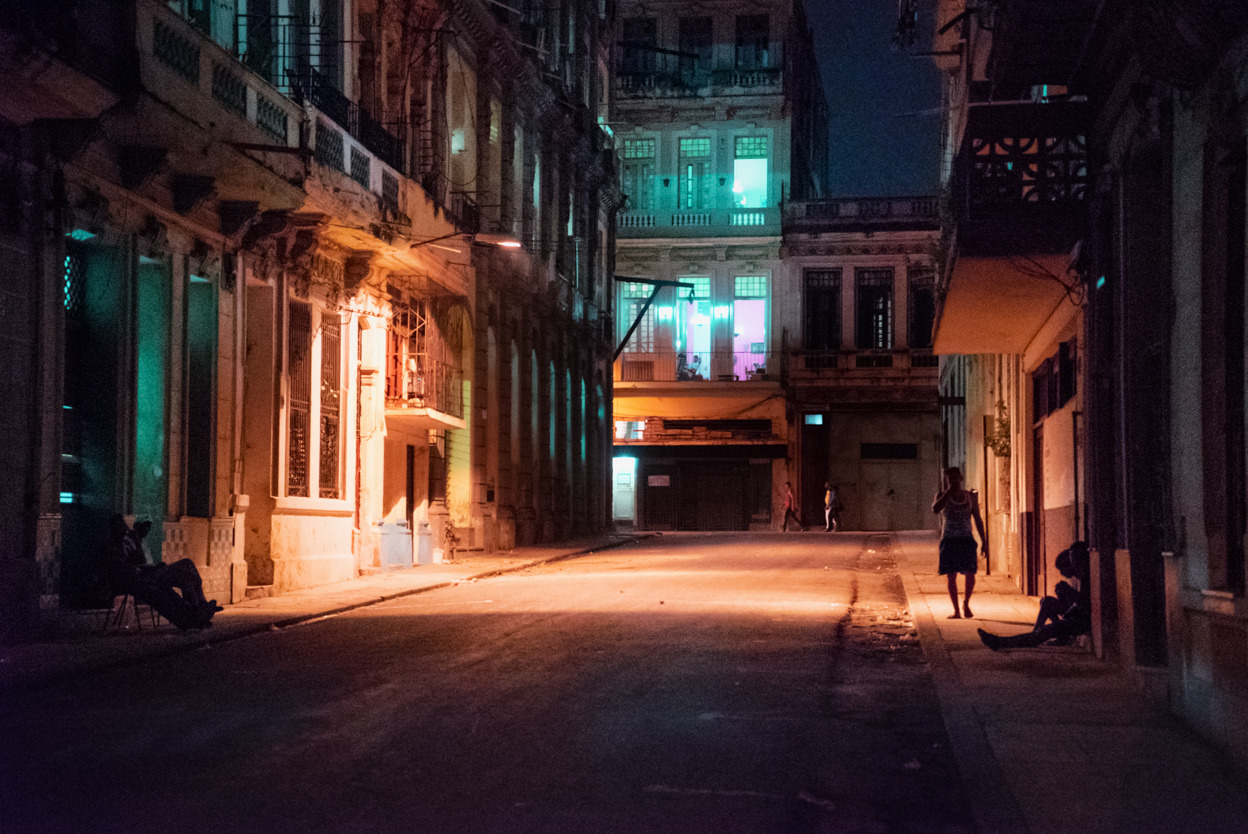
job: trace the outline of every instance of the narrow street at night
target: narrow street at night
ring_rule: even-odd
[[[85,676],[21,693],[3,707],[5,831],[29,832],[182,831],[641,832],[972,831],[972,822],[887,534],[667,534],[619,549],[377,604],[302,625]]]

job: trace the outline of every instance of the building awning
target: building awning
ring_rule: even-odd
[[[784,399],[778,392],[761,396],[756,392],[744,395],[735,395],[724,392],[722,388],[709,389],[705,395],[699,392],[697,383],[685,383],[681,390],[670,395],[658,395],[651,393],[631,397],[619,387],[614,391],[613,420],[684,419],[774,418],[778,416],[782,423],[784,418]]]
[[[1044,324],[1061,304],[1069,303],[1067,290],[1057,276],[1066,276],[1070,256],[1035,255],[1024,257],[959,257],[951,274],[935,330],[934,352],[938,354],[1022,354]]]

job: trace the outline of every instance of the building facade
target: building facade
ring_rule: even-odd
[[[1193,3],[1064,3],[1056,16],[1021,1],[973,11],[961,3],[939,3],[936,52],[949,80],[948,178],[952,199],[948,280],[941,288],[935,350],[960,356],[942,360],[942,394],[965,398],[964,414],[949,408],[950,432],[972,469],[1009,453],[1001,476],[1016,504],[992,534],[1012,540],[1018,557],[1008,567],[1028,593],[1042,593],[1052,580],[1052,558],[1069,540],[1086,539],[1093,550],[1094,649],[1134,676],[1143,690],[1174,710],[1241,764],[1248,762],[1248,685],[1248,620],[1245,616],[1245,432],[1244,347],[1246,196],[1248,17],[1241,3],[1204,0]],[[979,417],[1005,416],[1005,432],[999,421],[988,444]],[[1028,319],[1017,306],[1028,298],[1034,311]]]
[[[789,440],[781,375],[784,336],[777,311],[783,291],[781,207],[788,199],[820,196],[826,165],[826,111],[801,4],[783,0],[762,5],[733,2],[620,4],[621,45],[613,117],[621,186],[627,201],[618,222],[616,316],[614,508],[615,522],[653,529],[764,529],[770,526],[782,483],[792,478],[786,463]]]
[[[3,417],[13,437],[5,465],[22,486],[2,498],[4,634],[29,632],[43,608],[95,604],[100,593],[97,558],[109,514],[153,521],[152,558],[195,560],[210,596],[231,600],[339,580],[367,571],[434,559],[452,548],[495,548],[606,527],[609,292],[614,162],[598,117],[606,112],[613,18],[603,3],[570,3],[566,14],[458,3],[321,0],[311,3],[77,2],[16,4],[0,13],[0,60],[15,81],[0,96],[6,204],[2,250],[8,266],[5,311],[13,326],[0,360],[21,398]],[[577,480],[561,501],[551,483],[567,471]],[[559,46],[534,53],[536,39]]]
[[[940,482],[941,428],[937,396],[937,361],[931,350],[936,277],[940,246],[936,197],[796,200],[785,205],[782,257],[783,291],[777,298],[777,318],[784,332],[782,376],[790,438],[789,455],[807,523],[821,525],[825,482],[836,486],[843,502],[842,525],[847,530],[895,530],[934,529],[937,520],[930,507]]]

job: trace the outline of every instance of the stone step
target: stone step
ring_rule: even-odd
[[[273,585],[249,585],[246,589],[245,594],[245,598],[249,600],[254,599],[259,599],[274,596]]]

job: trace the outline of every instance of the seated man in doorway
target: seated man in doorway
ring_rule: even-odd
[[[181,630],[208,627],[215,613],[223,609],[216,602],[205,598],[199,573],[193,561],[185,558],[171,564],[148,564],[142,541],[153,527],[150,521],[139,522],[132,529],[120,514],[110,517],[108,535],[104,550],[105,567],[114,594],[129,593],[139,602],[149,605]]]
[[[1088,548],[1084,542],[1076,542],[1059,554],[1055,561],[1058,571],[1070,581],[1059,581],[1055,587],[1054,595],[1042,597],[1037,620],[1031,632],[1012,636],[1000,636],[978,629],[981,641],[993,651],[1010,648],[1026,648],[1039,646],[1051,641],[1056,645],[1069,645],[1078,637],[1091,632],[1091,616]]]

